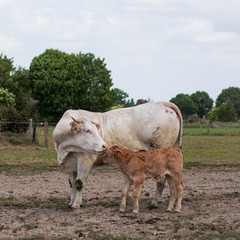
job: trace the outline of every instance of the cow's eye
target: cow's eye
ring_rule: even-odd
[[[86,130],[85,132],[91,134],[91,131],[90,130]]]

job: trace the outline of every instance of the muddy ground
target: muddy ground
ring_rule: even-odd
[[[31,239],[35,240],[42,239],[98,239],[114,239],[118,240],[139,239],[240,239],[240,169],[223,167],[213,168],[193,168],[184,170],[184,181],[185,187],[181,214],[166,212],[168,202],[169,190],[166,185],[158,209],[151,209],[150,204],[156,185],[154,181],[148,179],[144,184],[140,199],[140,212],[137,216],[132,213],[133,203],[132,198],[128,198],[128,204],[125,213],[118,213],[121,196],[122,177],[117,168],[111,167],[98,167],[91,170],[84,192],[84,202],[80,210],[72,210],[67,207],[70,197],[70,188],[68,182],[68,177],[59,170],[38,175],[14,176],[0,175],[0,239]]]

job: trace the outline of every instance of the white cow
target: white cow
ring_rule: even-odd
[[[118,109],[103,113],[95,113],[83,110],[67,110],[58,123],[54,131],[53,136],[56,150],[58,154],[58,160],[64,172],[69,174],[69,181],[72,188],[72,193],[70,205],[73,208],[79,208],[82,203],[82,188],[91,169],[98,156],[91,153],[101,153],[106,151],[107,147],[105,141],[109,146],[116,145],[122,147],[126,147],[134,151],[150,150],[163,147],[180,147],[182,136],[182,116],[179,109],[173,103],[165,102],[159,102],[155,103],[148,103],[129,108]],[[165,181],[157,185],[156,193],[152,203],[157,206],[158,198],[163,189]],[[76,129],[81,129],[83,124],[88,126],[82,131]],[[99,138],[98,131],[104,141]]]

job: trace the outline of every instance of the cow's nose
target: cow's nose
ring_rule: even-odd
[[[103,151],[107,151],[108,147],[107,144],[103,144],[102,147]]]

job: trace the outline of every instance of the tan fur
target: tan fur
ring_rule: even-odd
[[[183,191],[182,171],[183,165],[183,158],[180,149],[176,148],[163,148],[150,151],[142,152],[134,152],[125,148],[121,148],[114,146],[109,149],[108,154],[104,160],[104,162],[110,163],[118,165],[123,175],[125,180],[125,184],[123,190],[122,197],[123,195],[121,206],[119,211],[124,212],[126,205],[126,200],[130,187],[134,184],[133,194],[134,202],[134,207],[133,212],[138,214],[139,210],[138,198],[140,194],[142,185],[146,178],[154,178],[157,182],[161,182],[164,177],[166,177],[170,188],[170,199],[167,211],[172,211],[176,199],[177,197],[177,202],[175,212],[180,212],[181,208],[182,195]]]
[[[82,131],[82,127],[81,126],[84,122],[83,120],[79,120],[72,117],[73,121],[71,123],[70,121],[71,131],[74,133],[78,133]]]

